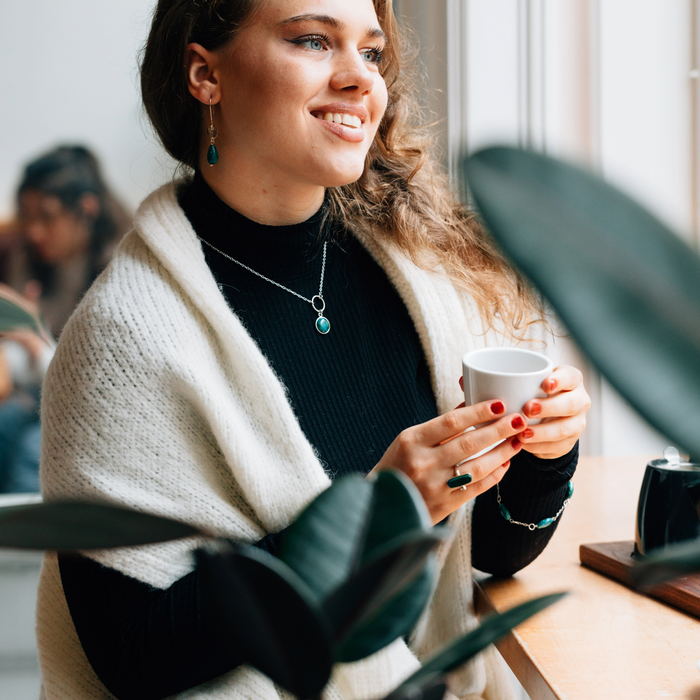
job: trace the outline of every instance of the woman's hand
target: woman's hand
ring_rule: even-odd
[[[510,465],[510,459],[523,447],[516,435],[526,427],[525,417],[517,413],[504,416],[505,408],[501,401],[490,401],[467,407],[462,404],[454,410],[425,423],[404,430],[389,447],[372,472],[392,468],[401,470],[411,479],[423,496],[434,523],[438,523],[463,504],[489,489],[501,480]],[[460,473],[472,475],[472,482],[463,489],[447,487],[447,481],[455,476],[455,465],[502,440],[497,447],[459,467]],[[495,421],[488,425],[466,432],[468,428],[489,421]]]
[[[571,450],[586,426],[586,414],[590,407],[591,402],[582,382],[582,374],[578,369],[568,366],[560,366],[541,384],[548,398],[531,400],[524,405],[523,412],[529,418],[542,418],[541,424],[528,426],[519,436],[525,450],[540,458],[551,459],[565,455]]]

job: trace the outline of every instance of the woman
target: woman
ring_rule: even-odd
[[[117,240],[126,230],[127,218],[123,209],[105,185],[97,160],[89,150],[81,146],[61,146],[42,155],[26,165],[17,192],[18,222],[17,240],[8,252],[7,283],[35,305],[56,338],[84,292],[107,263]],[[0,404],[0,492],[37,492],[39,488],[38,470],[41,433],[38,406],[40,388],[54,349],[29,330],[0,335],[0,353],[7,366],[7,379],[12,383],[12,391]]]
[[[543,383],[549,398],[529,402],[524,413],[547,420],[528,429],[523,415],[497,401],[455,409],[460,392],[457,376],[461,354],[486,343],[504,344],[526,334],[539,311],[534,298],[494,250],[472,217],[453,202],[418,133],[408,126],[413,104],[399,72],[399,40],[390,3],[379,0],[269,0],[265,2],[160,0],[144,55],[142,85],[145,106],[166,149],[196,174],[149,196],[109,268],[95,284],[66,328],[47,379],[44,408],[43,485],[46,497],[104,498],[187,520],[274,552],[279,534],[336,475],[394,467],[403,470],[421,490],[434,522],[447,521],[457,534],[440,552],[441,574],[436,593],[408,646],[400,639],[372,658],[340,669],[327,689],[328,697],[381,698],[436,648],[474,624],[470,556],[483,569],[507,575],[530,562],[545,545],[552,529],[534,533],[500,518],[493,486],[500,482],[503,500],[523,523],[555,514],[565,498],[589,401],[577,370],[561,366]],[[46,698],[278,697],[285,693],[246,665],[201,594],[190,541],[92,554],[75,560],[48,555],[40,589],[38,634]],[[452,691],[464,698],[508,697],[492,655],[486,655],[456,675]],[[504,443],[469,463],[473,481],[463,489],[447,487],[456,465],[503,437]],[[496,417],[496,422],[463,435],[466,428]]]
[[[41,155],[26,166],[17,191],[18,216],[22,245],[11,263],[8,283],[35,303],[56,337],[84,293],[109,260],[116,244],[127,228],[129,221],[124,209],[106,186],[97,159],[88,149],[82,146],[61,146]]]

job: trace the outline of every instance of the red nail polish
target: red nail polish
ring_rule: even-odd
[[[525,439],[529,439],[533,437],[534,435],[534,431],[530,429],[527,429],[521,433],[521,437]]]
[[[522,445],[521,441],[516,437],[511,440],[511,445],[513,449],[519,449]]]
[[[556,390],[557,388],[557,381],[554,379],[550,379],[550,391],[552,392]]]
[[[499,401],[498,401],[491,404],[490,409],[493,414],[500,414],[504,412],[505,411],[505,407],[503,403]]]
[[[534,404],[531,404],[529,412],[531,416],[538,416],[541,412],[542,409],[540,404],[536,403],[532,403]]]
[[[511,461],[509,459],[508,461],[502,464],[501,466],[504,467],[504,468],[509,466]]]
[[[512,419],[511,424],[512,428],[517,430],[518,429],[523,428],[525,424],[521,416],[517,415],[519,416],[516,416]]]

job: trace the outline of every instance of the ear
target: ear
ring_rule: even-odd
[[[193,97],[205,105],[212,104],[217,104],[220,100],[220,89],[216,72],[216,55],[199,44],[191,43],[187,46],[186,63],[188,74],[188,88]]]

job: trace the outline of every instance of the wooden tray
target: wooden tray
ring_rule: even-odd
[[[587,544],[580,545],[579,556],[582,564],[630,587],[630,572],[633,562],[632,553],[634,549],[634,541]],[[700,619],[700,573],[683,576],[645,592],[639,592],[663,601],[695,617]]]

